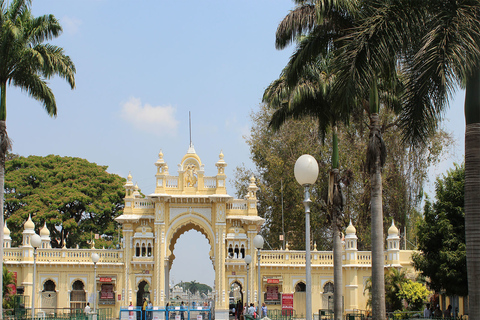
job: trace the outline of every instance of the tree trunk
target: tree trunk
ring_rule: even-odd
[[[385,319],[386,315],[385,296],[384,269],[384,251],[383,228],[383,210],[382,197],[381,156],[380,150],[377,150],[375,158],[375,166],[373,171],[370,171],[371,183],[371,219],[372,257],[372,315],[374,320],[380,320]],[[373,114],[371,117],[371,128],[379,131],[379,123],[378,114]]]
[[[465,220],[466,246],[467,268],[468,284],[469,306],[469,319],[473,320],[480,319],[480,206],[478,198],[480,194],[480,97],[479,93],[480,87],[480,71],[468,79],[466,88],[465,107],[466,130],[465,135]]]

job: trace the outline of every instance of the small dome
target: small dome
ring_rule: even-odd
[[[40,231],[40,236],[50,236],[50,232],[47,227],[46,225],[46,221],[44,225],[44,226]]]
[[[388,230],[388,234],[391,235],[398,235],[399,232],[396,226],[395,225],[393,220],[392,219],[392,224]]]
[[[34,230],[35,226],[35,225],[32,220],[30,214],[28,219],[24,224],[24,230]]]
[[[346,230],[346,234],[348,235],[349,234],[356,234],[356,229],[353,225],[351,219],[350,222]]]
[[[10,231],[7,226],[7,222],[5,220],[4,231],[4,236],[8,236],[10,235]]]

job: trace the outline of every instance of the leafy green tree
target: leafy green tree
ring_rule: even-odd
[[[394,268],[388,268],[385,273],[385,294],[386,308],[387,312],[391,312],[403,309],[402,301],[399,295],[404,284],[408,281],[407,276],[405,271]]]
[[[398,297],[405,300],[407,302],[409,311],[421,311],[424,304],[431,293],[423,283],[416,282],[409,279],[402,284],[398,293]]]
[[[87,247],[94,234],[99,234],[101,238],[95,241],[97,246],[111,245],[118,233],[118,226],[113,219],[122,213],[124,193],[123,185],[126,181],[117,175],[108,173],[106,166],[100,166],[83,159],[50,155],[45,157],[33,156],[17,158],[6,162],[5,191],[5,211],[13,242],[18,245],[22,238],[22,225],[30,214],[37,227],[42,227],[45,222],[49,230],[53,246],[62,246],[64,240],[69,248],[78,244],[82,247]]]
[[[424,212],[424,219],[419,222],[417,237],[418,237],[418,253],[413,254],[413,262],[416,269],[420,271],[422,275],[426,277],[429,287],[437,292],[445,290],[447,295],[467,296],[468,292],[465,235],[464,187],[465,181],[465,165],[455,165],[454,169],[450,170],[442,177],[437,178],[436,185],[436,202],[426,201]]]
[[[15,281],[13,273],[9,271],[8,270],[5,265],[3,265],[2,288],[2,302],[3,308],[8,308],[10,303],[9,295],[11,291],[11,285],[15,285]]]
[[[75,67],[70,57],[65,54],[62,48],[44,42],[58,37],[62,31],[59,21],[52,15],[33,17],[30,8],[32,0],[14,0],[10,1],[0,0],[0,190],[4,190],[4,180],[5,156],[11,145],[6,129],[6,95],[7,83],[18,87],[43,104],[46,111],[50,116],[56,116],[57,108],[53,92],[48,86],[47,80],[57,75],[66,80],[72,89],[76,86],[74,77]],[[4,195],[0,192],[0,225],[3,225],[3,209]],[[0,239],[3,239],[3,228],[0,228]],[[3,256],[3,247],[0,245],[0,256]],[[0,305],[0,315],[4,313]]]

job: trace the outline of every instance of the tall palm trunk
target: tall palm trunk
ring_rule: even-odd
[[[372,315],[374,320],[384,320],[386,315],[385,296],[384,267],[383,217],[382,193],[383,195],[381,171],[385,161],[386,155],[386,149],[380,128],[379,113],[379,102],[377,85],[377,81],[375,78],[371,85],[370,94],[370,130],[366,165],[370,175],[371,185],[371,227],[372,249]]]
[[[370,174],[371,180],[371,220],[372,256],[372,311],[373,319],[385,319],[386,312],[385,301],[384,267],[384,254],[383,231],[382,189],[382,182],[380,160],[380,155],[377,155],[375,172]]]
[[[468,282],[469,308],[469,319],[480,319],[480,205],[477,197],[480,195],[480,94],[478,93],[480,89],[480,69],[467,80],[465,103],[465,118],[466,122],[465,143],[465,219],[466,245],[467,267]]]
[[[329,201],[331,211],[333,235],[334,278],[334,316],[335,320],[341,320],[343,317],[342,303],[343,291],[342,266],[342,249],[341,236],[339,218],[343,209],[343,197],[340,185],[338,145],[337,127],[333,125],[332,140],[332,168],[330,180],[330,194]]]

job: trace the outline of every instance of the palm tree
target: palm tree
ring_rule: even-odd
[[[1,93],[0,100],[0,191],[0,225],[3,225],[3,200],[5,156],[10,147],[10,142],[6,129],[6,94],[7,84],[16,86],[27,92],[30,96],[42,103],[49,116],[56,116],[57,110],[55,98],[46,81],[55,75],[62,77],[69,83],[72,89],[76,86],[74,78],[75,68],[74,64],[61,48],[44,42],[59,36],[62,30],[58,20],[52,15],[33,17],[30,10],[31,0],[13,0],[8,6],[5,0],[0,0],[0,89]],[[0,228],[0,239],[3,239],[3,228]],[[0,246],[0,257],[3,257],[3,246]],[[4,313],[0,306],[0,315]]]
[[[275,110],[270,121],[270,126],[277,131],[289,118],[314,117],[318,122],[319,131],[323,141],[328,127],[332,127],[332,142],[333,146],[332,159],[332,168],[330,176],[328,204],[332,224],[333,238],[334,268],[334,309],[335,319],[342,319],[342,307],[343,284],[342,277],[342,254],[341,231],[343,226],[338,219],[343,212],[343,199],[340,181],[338,155],[338,138],[336,126],[336,122],[345,122],[346,118],[342,117],[342,113],[332,107],[332,95],[330,94],[334,78],[329,69],[329,58],[319,59],[314,63],[307,64],[303,70],[303,74],[298,78],[298,82],[293,88],[288,86],[284,75],[274,81],[265,91],[262,101]]]
[[[377,319],[383,319],[385,315],[384,270],[383,220],[381,171],[386,157],[386,150],[380,129],[379,114],[379,100],[377,86],[378,76],[389,80],[384,82],[385,86],[396,84],[395,55],[391,60],[381,66],[388,66],[389,70],[354,70],[367,82],[367,86],[358,87],[362,90],[351,90],[352,85],[351,78],[339,77],[335,82],[335,89],[332,95],[336,97],[331,107],[347,115],[352,112],[352,107],[362,107],[367,100],[366,96],[370,95],[370,139],[367,151],[367,169],[370,173],[371,187],[372,251],[372,314]],[[279,40],[286,39],[292,41],[296,38],[300,38],[299,34],[307,30],[308,34],[302,39],[284,72],[287,84],[292,85],[297,81],[302,72],[302,68],[313,60],[325,55],[326,52],[332,52],[335,70],[342,66],[347,72],[352,69],[344,60],[337,57],[343,55],[349,40],[349,35],[358,28],[362,12],[369,8],[368,4],[361,1],[318,1],[314,3],[315,11],[310,7],[304,11],[311,15],[315,14],[318,20],[302,18],[300,14],[291,19],[290,28],[284,27],[286,35],[281,38],[277,29],[277,48],[281,48],[286,43]],[[339,64],[338,60],[345,64]]]
[[[375,66],[384,70],[385,62],[395,57],[408,76],[405,91],[405,103],[402,109],[400,125],[403,130],[405,141],[411,142],[413,146],[421,145],[430,134],[435,131],[453,93],[459,86],[465,88],[466,94],[464,107],[466,124],[465,143],[465,211],[467,258],[467,268],[469,288],[470,314],[473,319],[480,318],[480,270],[480,256],[477,245],[480,241],[480,207],[477,199],[480,192],[480,31],[480,3],[476,1],[459,1],[447,0],[417,1],[404,0],[398,1],[377,0],[368,2],[369,10],[362,19],[363,23],[350,37],[349,46],[344,48],[346,59],[340,63],[348,66],[345,70],[351,84],[362,83],[362,79],[354,76],[361,70],[371,69]]]

